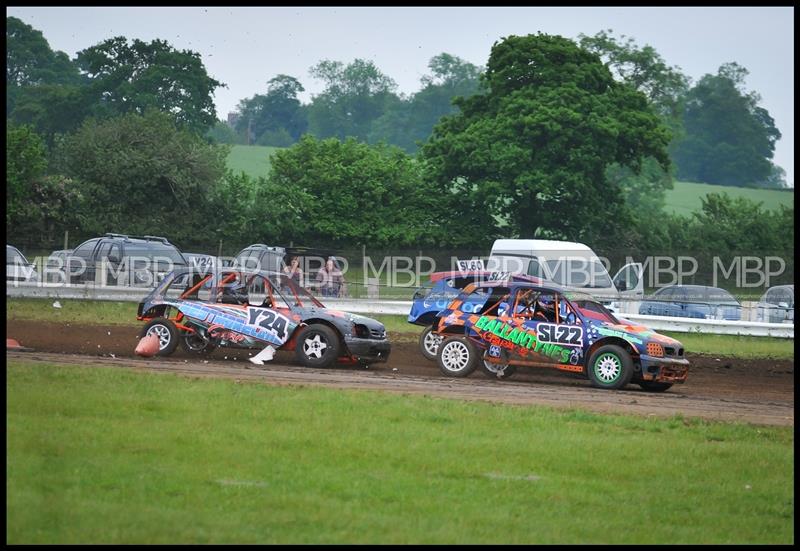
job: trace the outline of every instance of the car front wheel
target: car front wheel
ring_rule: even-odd
[[[599,347],[590,357],[587,367],[588,375],[592,385],[599,388],[615,390],[622,388],[630,382],[634,371],[633,362],[628,352],[619,346],[610,344]]]
[[[433,332],[433,326],[429,325],[424,329],[419,338],[419,347],[422,354],[425,358],[432,361],[436,361],[438,348],[443,340],[443,337]]]
[[[307,367],[318,368],[326,368],[331,366],[339,356],[340,342],[339,338],[335,331],[326,325],[314,324],[302,329],[298,335],[296,342],[295,352],[298,362]]]
[[[152,335],[158,336],[159,342],[159,350],[156,355],[165,356],[172,354],[176,349],[178,345],[178,332],[173,322],[165,318],[155,318],[146,324],[140,333],[140,338]]]

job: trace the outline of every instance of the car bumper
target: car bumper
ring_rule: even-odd
[[[379,340],[356,338],[345,338],[345,343],[351,355],[358,360],[367,361],[374,363],[381,363],[387,361],[391,350],[391,346],[388,340]]]
[[[689,362],[686,358],[676,358],[656,357],[645,355],[641,355],[639,359],[641,366],[641,375],[643,380],[647,381],[671,383],[684,383],[688,376]]]

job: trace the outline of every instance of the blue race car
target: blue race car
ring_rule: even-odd
[[[443,339],[438,347],[437,362],[443,374],[454,377],[466,377],[479,366],[490,377],[506,378],[512,375],[518,366],[545,367],[581,374],[589,379],[593,386],[605,389],[620,389],[632,382],[648,391],[661,392],[687,379],[689,363],[680,342],[615,316],[592,297],[584,293],[566,291],[554,284],[544,283],[493,282],[468,285],[437,317],[434,333]]]
[[[500,272],[470,270],[470,271],[446,271],[431,273],[429,284],[418,288],[413,296],[413,301],[407,322],[425,327],[419,338],[419,344],[420,350],[424,357],[432,361],[436,361],[437,348],[442,339],[432,331],[432,326],[436,321],[437,314],[448,306],[451,301],[458,296],[461,290],[469,284],[484,281],[508,280],[538,283],[542,281],[538,278],[525,275]],[[480,305],[478,301],[474,302],[467,301],[462,305],[463,311],[471,313],[479,311]],[[478,310],[473,309],[477,306]]]

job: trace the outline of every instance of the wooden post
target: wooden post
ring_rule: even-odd
[[[65,230],[64,239],[64,250],[67,250],[68,248],[68,234],[69,234],[68,230]]]
[[[222,240],[220,240],[219,243],[218,251],[218,255],[216,256],[221,257],[222,255]]]

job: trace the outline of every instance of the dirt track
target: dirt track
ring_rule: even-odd
[[[646,393],[633,384],[621,391],[605,391],[592,388],[587,379],[550,370],[521,367],[512,380],[500,381],[489,379],[478,372],[465,379],[447,378],[440,374],[435,364],[424,359],[418,351],[415,339],[404,335],[392,335],[393,348],[389,363],[372,365],[368,370],[347,365],[325,370],[303,368],[294,363],[292,354],[279,352],[274,361],[260,367],[247,361],[250,351],[218,350],[205,359],[188,355],[180,349],[170,358],[144,360],[133,355],[140,326],[103,326],[48,323],[8,320],[7,338],[14,338],[35,352],[7,352],[7,358],[74,364],[85,366],[110,366],[204,377],[220,377],[273,384],[322,385],[343,388],[377,389],[394,392],[417,393],[461,399],[471,399],[520,404],[539,404],[560,407],[578,407],[594,411],[666,416],[681,414],[686,417],[780,425],[794,425],[794,360],[745,360],[712,356],[688,355],[691,365],[688,381],[662,394]]]

